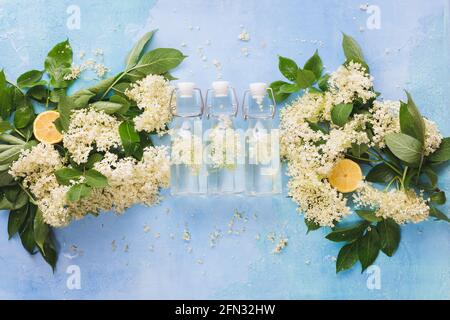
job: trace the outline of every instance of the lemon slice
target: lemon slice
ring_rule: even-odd
[[[358,188],[359,184],[363,177],[361,169],[359,165],[355,162],[351,160],[347,159],[342,160],[338,161],[332,170],[328,178],[330,184],[340,192],[345,193],[353,192]]]
[[[50,110],[51,111],[46,111],[39,114],[35,119],[33,125],[33,131],[35,138],[41,142],[50,144],[54,144],[60,142],[64,136],[60,133],[57,129],[53,122],[59,118],[60,114],[56,111]]]

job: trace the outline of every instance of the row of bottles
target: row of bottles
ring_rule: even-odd
[[[239,113],[239,106],[235,90],[225,81],[212,82],[212,88],[207,90],[205,101],[200,90],[191,82],[179,82],[172,94],[172,99],[176,99],[176,107],[173,111],[174,118],[170,127],[171,143],[171,191],[173,195],[212,194],[226,194],[245,193],[249,195],[268,195],[281,193],[281,184],[279,150],[279,131],[273,125],[275,110],[273,91],[264,83],[252,83],[249,90],[244,91],[242,114],[245,126],[238,129],[237,120]]]

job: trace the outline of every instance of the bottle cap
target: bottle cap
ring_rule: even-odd
[[[195,87],[195,83],[193,82],[178,82],[177,85],[179,92],[181,98],[188,98],[193,96],[193,92]]]
[[[267,84],[265,83],[260,82],[256,83],[251,83],[250,86],[250,91],[253,98],[259,101],[263,99],[267,93]]]
[[[228,95],[229,83],[228,81],[214,81],[212,84],[214,91],[216,97],[223,97]]]

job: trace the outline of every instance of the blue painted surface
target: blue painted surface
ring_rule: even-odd
[[[7,214],[0,215],[0,298],[58,299],[117,298],[308,298],[337,299],[427,298],[450,299],[450,229],[448,224],[431,222],[402,227],[402,244],[392,260],[381,255],[376,262],[381,272],[381,288],[371,290],[367,285],[368,273],[361,274],[359,268],[336,275],[334,262],[339,246],[323,239],[326,230],[307,234],[302,217],[295,212],[296,207],[285,195],[271,198],[173,198],[165,191],[165,200],[158,206],[151,208],[135,206],[121,216],[105,214],[97,218],[89,217],[57,232],[61,253],[56,273],[52,274],[41,258],[28,256],[17,238],[7,241]],[[359,9],[361,1],[312,1],[276,0],[220,1],[179,0],[146,1],[142,0],[105,2],[97,0],[45,1],[24,1],[0,0],[0,62],[11,80],[26,70],[41,67],[46,54],[56,42],[69,38],[76,53],[84,49],[88,54],[97,47],[104,50],[104,62],[113,73],[121,70],[126,53],[138,37],[150,29],[160,28],[152,46],[181,48],[189,57],[175,73],[178,78],[196,81],[204,89],[218,76],[212,59],[221,61],[223,78],[230,80],[240,93],[253,81],[272,81],[280,77],[277,67],[277,54],[288,56],[302,62],[318,48],[328,68],[333,69],[342,62],[340,31],[354,35],[363,47],[378,89],[389,99],[403,98],[402,88],[410,90],[424,114],[437,121],[445,136],[450,135],[449,115],[450,67],[449,1],[378,0],[376,4],[381,8],[381,30],[370,30],[366,28],[367,13]],[[81,29],[69,30],[66,25],[68,5],[78,5],[81,10]],[[66,285],[70,265],[79,265],[81,272],[81,290],[70,290]],[[271,253],[275,245],[266,239],[270,232],[289,238],[288,246],[279,256]],[[445,190],[450,190],[450,171],[443,167],[440,182]],[[242,24],[252,38],[249,43],[238,41]],[[217,229],[223,234],[211,248],[209,235]],[[244,219],[237,219],[231,230],[229,225],[236,209],[243,214]],[[185,228],[193,235],[190,243],[181,239]],[[248,46],[249,56],[245,57],[240,50]],[[204,62],[198,51],[200,45],[206,58]]]

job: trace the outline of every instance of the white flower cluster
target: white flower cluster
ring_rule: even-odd
[[[443,138],[435,122],[432,121],[424,118],[425,127],[425,131],[424,152],[425,156],[429,155],[435,152],[439,147],[441,143]]]
[[[405,190],[392,189],[388,191],[381,191],[376,189],[367,183],[363,183],[361,187],[355,195],[354,193],[354,201],[357,207],[374,209],[376,216],[384,218],[391,218],[399,224],[410,222],[416,223],[427,219],[430,209],[422,195],[417,196],[415,192],[411,189]]]
[[[304,213],[306,219],[311,220],[323,226],[332,226],[351,212],[346,204],[346,199],[333,188],[329,184],[325,179],[338,160],[342,159],[346,150],[351,147],[352,143],[358,144],[369,143],[369,139],[366,132],[366,117],[362,115],[357,115],[342,128],[333,126],[332,130],[328,133],[313,129],[310,124],[324,120],[326,116],[325,99],[324,95],[315,93],[307,93],[281,111],[281,153],[288,161],[288,174],[290,178],[288,185],[290,195]]]
[[[208,162],[215,168],[220,168],[235,169],[237,158],[241,154],[242,150],[241,142],[242,143],[240,135],[232,126],[232,122],[230,118],[226,116],[221,116],[217,124],[212,128],[207,136],[208,140],[207,150]]]
[[[116,155],[107,152],[103,160],[95,164],[95,168],[108,178],[108,186],[104,188],[94,188],[90,197],[74,202],[69,202],[66,198],[66,194],[70,187],[58,184],[54,173],[63,166],[63,160],[53,146],[40,143],[30,150],[24,151],[17,161],[12,164],[10,174],[17,179],[23,178],[23,186],[29,189],[34,197],[46,223],[54,227],[60,227],[68,225],[72,220],[81,218],[90,213],[96,214],[102,211],[112,210],[119,213],[134,204],[141,203],[148,205],[153,204],[159,200],[159,187],[168,187],[169,179],[169,164],[166,149],[150,147],[144,150],[143,158],[140,162],[132,158],[118,159]]]
[[[14,178],[23,178],[22,183],[23,186],[28,189],[38,198],[42,198],[46,197],[51,189],[58,186],[54,172],[63,166],[63,160],[59,154],[52,145],[41,143],[30,149],[24,150],[16,161],[12,163],[9,172]]]
[[[89,108],[72,111],[70,123],[68,131],[63,133],[63,143],[71,155],[72,158],[77,164],[84,163],[88,160],[89,153],[96,147],[97,151],[105,152],[113,148],[118,148],[121,144],[118,128],[120,123],[117,119],[101,111],[97,111]]]
[[[385,138],[388,134],[400,132],[399,113],[400,105],[400,101],[386,101],[382,102],[378,101],[374,101],[372,108],[368,110],[371,114],[369,122],[371,124],[373,133],[372,142],[372,146],[376,146],[380,148],[385,148]]]
[[[384,140],[387,135],[393,133],[400,133],[400,123],[399,119],[400,101],[374,101],[373,106],[369,111],[372,114],[368,121],[371,125],[373,133],[372,142],[371,146],[376,146],[383,149],[386,145]],[[437,126],[434,122],[424,118],[425,131],[424,152],[425,156],[426,156],[436,151],[439,147],[443,138]]]
[[[155,132],[155,131],[159,133],[165,131],[167,123],[169,123],[172,118],[172,111],[175,106],[175,99],[172,100],[172,104],[170,105],[170,100],[173,89],[169,82],[165,80],[163,76],[155,75],[148,75],[143,79],[138,81],[131,86],[125,93],[130,99],[136,101],[137,105],[143,112],[142,114],[134,118],[135,127],[137,131]]]
[[[108,186],[101,190],[96,208],[100,208],[102,211],[113,210],[118,213],[122,213],[127,208],[137,203],[141,203],[149,206],[155,203],[159,200],[159,189],[163,187],[168,187],[170,179],[170,164],[167,151],[165,147],[149,147],[144,150],[142,160],[138,161],[130,157],[122,159],[118,159],[117,155],[111,153],[107,153],[102,161],[96,163],[94,168],[107,177],[108,181]],[[89,205],[93,199],[86,199],[86,204]]]
[[[351,103],[357,99],[359,99],[364,103],[371,99],[376,97],[376,94],[372,91],[373,83],[373,78],[369,75],[364,67],[359,63],[351,61],[348,65],[341,65],[335,72],[331,73],[328,83],[330,89],[329,93],[331,94],[334,106],[341,103]]]

